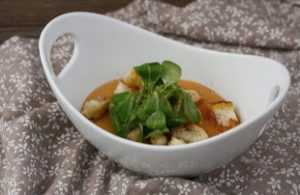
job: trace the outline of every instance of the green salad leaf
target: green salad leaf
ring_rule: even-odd
[[[137,99],[137,94],[129,93],[130,92],[126,92],[122,93],[116,94],[112,97],[112,103],[111,101],[109,108],[110,114],[110,119],[112,123],[113,127],[118,135],[125,137],[131,129],[137,126],[138,122],[136,114],[136,111],[138,107],[135,103],[136,97]]]
[[[145,137],[146,138],[147,138],[157,135],[165,133],[168,133],[170,131],[168,130],[170,129],[166,128],[162,130],[155,130],[148,133]]]
[[[190,96],[185,92],[183,92],[184,106],[184,110],[186,117],[187,118],[189,122],[195,123],[199,122],[200,118],[199,112],[197,107],[193,101],[192,100]]]
[[[150,92],[152,92],[153,88],[157,81],[161,78],[162,71],[162,67],[158,62],[154,62],[152,63],[148,63],[135,67],[136,72],[141,76],[142,80],[142,87]]]
[[[134,67],[136,71],[142,80],[142,86],[138,93],[129,92],[119,93],[112,96],[112,100],[109,107],[110,120],[117,135],[124,137],[133,129],[137,127],[141,130],[141,135],[139,140],[142,141],[152,136],[170,132],[168,128],[189,123],[198,123],[200,119],[199,110],[188,94],[178,86],[178,81],[181,75],[181,67],[170,61],[165,61],[161,64],[157,62],[149,63]]]
[[[144,108],[145,112],[149,114],[150,114],[158,110],[159,110],[160,107],[159,102],[159,97],[157,91],[154,91],[152,95],[149,95],[145,103]]]
[[[159,110],[158,110],[154,112],[147,118],[146,122],[146,126],[147,128],[155,130],[156,129],[162,129],[166,128],[166,117],[164,113],[165,112],[163,112]]]
[[[162,74],[161,78],[162,80],[167,86],[177,82],[180,78],[182,72],[180,66],[174,63],[175,62],[168,61],[164,61],[162,64]]]

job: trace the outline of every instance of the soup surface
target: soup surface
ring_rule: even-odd
[[[198,124],[205,129],[209,137],[211,137],[216,135],[222,133],[222,131],[218,130],[217,124],[212,119],[211,121],[210,112],[208,106],[208,104],[215,102],[222,101],[223,99],[222,97],[212,90],[198,83],[191,81],[184,80],[180,79],[178,83],[182,89],[192,89],[198,92],[203,99],[196,103],[197,106],[201,112],[201,119]],[[100,86],[91,93],[89,95],[85,101],[88,101],[97,97],[102,96],[106,98],[110,101],[112,96],[114,95],[114,91],[120,80],[114,80]],[[113,127],[109,118],[109,114],[107,111],[102,117],[92,122],[107,131],[111,133],[115,134]]]

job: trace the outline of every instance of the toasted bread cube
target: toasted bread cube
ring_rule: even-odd
[[[136,72],[134,68],[132,68],[125,76],[123,79],[124,83],[130,87],[141,87],[141,84],[142,82],[140,77]]]
[[[91,120],[93,120],[101,117],[105,112],[108,108],[109,106],[109,102],[101,96],[98,96],[97,98],[90,100],[84,103],[81,113],[86,117]]]
[[[187,94],[191,96],[193,102],[195,102],[195,103],[201,100],[201,97],[197,91],[193,90],[184,90]]]
[[[121,81],[120,80],[116,88],[115,89],[114,94],[126,92],[128,91],[129,93],[131,91],[130,88]]]
[[[167,139],[165,135],[161,134],[157,135],[155,135],[151,137],[150,138],[150,142],[154,145],[166,145],[167,143]]]
[[[187,143],[184,141],[184,140],[176,138],[175,136],[172,136],[170,142],[169,140],[168,145],[182,145]]]
[[[126,138],[130,140],[135,141],[137,142],[139,139],[141,135],[141,131],[139,127],[137,127],[135,128],[128,133],[126,137]]]
[[[186,124],[188,125],[180,126],[172,128],[171,133],[173,137],[174,135],[177,139],[181,139],[188,143],[199,141],[203,140],[208,138],[208,136],[204,129],[197,125],[193,124]]]
[[[218,125],[226,129],[229,129],[239,124],[239,120],[235,112],[232,102],[226,101],[219,101],[221,102],[217,102],[210,105],[210,109],[214,116],[216,120]]]

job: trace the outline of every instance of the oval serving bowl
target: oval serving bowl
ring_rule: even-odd
[[[262,57],[227,53],[198,48],[174,41],[114,19],[98,14],[79,12],[75,12],[62,15],[49,22],[40,35],[39,47],[42,64],[49,83],[59,103],[71,121],[87,140],[109,157],[123,166],[131,170],[149,175],[172,176],[194,176],[208,172],[221,166],[246,150],[262,133],[264,125],[271,117],[281,104],[288,90],[290,79],[287,69],[280,63],[270,59]],[[156,146],[133,142],[111,134],[95,125],[83,116],[80,112],[81,106],[88,94],[98,86],[114,79],[122,77],[132,66],[154,61],[162,61],[167,59],[178,63],[183,69],[182,78],[198,82],[214,90],[224,98],[233,102],[241,119],[242,123],[238,126],[221,134],[203,141],[179,146]],[[75,44],[73,56],[61,73],[56,77],[53,72],[50,60],[50,49],[57,38],[64,34],[72,34]]]

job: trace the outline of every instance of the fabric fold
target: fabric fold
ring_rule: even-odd
[[[124,13],[129,13],[130,9],[138,7],[139,18],[129,18],[135,15],[122,18],[126,21],[144,28],[144,23],[149,28],[154,29],[163,35],[165,33],[193,39],[200,42],[219,43],[224,44],[248,46],[261,48],[284,49],[299,49],[300,45],[300,36],[298,30],[300,27],[300,7],[291,4],[278,1],[261,1],[254,3],[251,1],[218,1],[200,0],[187,5],[183,8],[174,7],[168,4],[164,4],[148,0],[144,1],[140,0],[134,2],[126,8],[121,11]],[[142,25],[140,20],[143,20]]]

